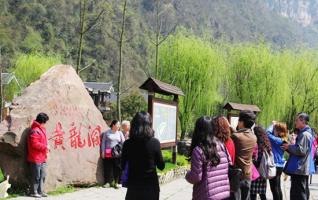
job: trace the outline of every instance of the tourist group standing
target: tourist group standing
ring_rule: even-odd
[[[126,200],[159,200],[159,193],[160,191],[158,178],[156,169],[165,169],[165,163],[162,156],[159,139],[154,138],[154,131],[152,128],[152,119],[149,113],[143,112],[137,112],[131,122],[127,121],[122,121],[122,132],[120,129],[120,121],[114,120],[110,125],[110,129],[102,134],[101,155],[103,160],[104,168],[105,183],[104,187],[110,187],[119,188],[123,186],[127,187]]]
[[[266,130],[262,127],[256,124],[256,115],[253,111],[244,110],[239,113],[237,128],[232,128],[228,120],[223,116],[212,117],[204,116],[197,119],[194,128],[189,158],[192,166],[184,178],[193,185],[192,200],[256,200],[258,195],[261,200],[266,200],[266,194],[267,182],[269,182],[273,200],[283,200],[281,185],[282,172],[289,175],[291,180],[290,200],[309,200],[310,193],[308,184],[309,178],[315,171],[315,165],[314,158],[317,153],[316,149],[317,145],[314,131],[309,125],[309,116],[305,113],[299,113],[295,118],[295,128],[289,138],[286,124],[274,121]],[[127,187],[126,200],[159,200],[160,188],[156,169],[165,169],[165,163],[162,156],[159,139],[154,138],[154,131],[152,127],[152,119],[148,112],[137,112],[131,122],[123,121],[121,125],[118,120],[113,120],[110,125],[110,129],[102,133],[101,140],[101,156],[104,168],[105,187],[119,188],[122,186]],[[49,118],[45,113],[40,113],[33,123],[27,140],[28,154],[27,158],[31,171],[31,196],[39,198],[47,196],[43,189],[46,175],[46,162],[50,149],[47,142],[45,125]]]
[[[309,200],[309,176],[315,172],[314,158],[317,145],[314,132],[309,125],[309,116],[305,113],[299,113],[295,118],[295,127],[294,136],[288,140],[287,128],[286,124],[274,121],[270,127],[266,130],[262,127],[256,124],[256,115],[251,111],[241,111],[239,114],[238,124],[235,131],[232,130],[229,123],[225,117],[202,117],[197,120],[194,129],[190,153],[191,169],[186,176],[186,180],[193,185],[193,200],[256,200],[258,194],[261,200],[266,200],[266,196],[267,180],[269,180],[272,196],[274,200],[282,200],[283,196],[281,186],[281,176],[283,172],[291,177],[290,200]],[[285,155],[289,155],[286,163],[285,159]]]

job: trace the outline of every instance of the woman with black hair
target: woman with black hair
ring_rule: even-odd
[[[221,200],[226,199],[230,197],[230,188],[228,176],[228,166],[230,163],[230,159],[226,151],[227,151],[223,143],[218,139],[214,137],[217,127],[213,127],[211,118],[203,116],[199,118],[196,122],[194,131],[190,150],[191,162],[191,169],[186,176],[186,180],[190,183],[194,185],[193,190],[192,199],[195,200]]]
[[[102,134],[101,150],[101,154],[103,161],[104,171],[104,175],[105,183],[104,187],[111,187],[118,188],[121,186],[117,183],[119,183],[121,174],[120,157],[118,156],[114,157],[112,152],[119,144],[119,148],[121,148],[120,144],[121,145],[124,143],[125,139],[123,134],[120,130],[119,132],[120,126],[120,122],[116,120],[113,120],[110,125],[110,129],[108,130]]]
[[[257,156],[253,156],[253,163],[256,168],[259,168],[264,151],[271,153],[272,150],[270,141],[266,133],[265,129],[259,126],[254,127],[254,132],[256,136],[257,140]],[[262,200],[266,200],[267,179],[263,177],[259,177],[251,183],[251,189],[250,194],[251,200],[256,200],[257,198],[258,193],[261,199]]]
[[[138,112],[134,117],[131,124],[130,135],[129,139],[125,141],[123,148],[122,157],[122,166],[123,170],[128,164],[128,176],[127,187],[126,200],[159,200],[159,193],[160,191],[158,178],[156,168],[163,170],[165,166],[161,151],[159,139],[154,138],[154,131],[152,128],[152,122],[150,114],[145,112]]]

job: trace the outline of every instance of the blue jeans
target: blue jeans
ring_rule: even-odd
[[[43,163],[30,163],[31,175],[31,194],[43,194],[44,192],[44,184],[46,176],[47,163],[45,162]]]

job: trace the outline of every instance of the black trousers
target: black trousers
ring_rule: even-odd
[[[145,186],[128,186],[127,192],[126,195],[125,200],[159,200],[159,195],[160,191],[159,186],[156,186],[149,185]]]
[[[310,193],[309,192],[309,186],[308,182],[309,180],[309,176],[299,175],[291,175],[291,183],[290,196],[290,200],[309,200]]]
[[[107,159],[103,159],[104,175],[105,184],[106,183],[112,184],[113,182],[118,183],[119,183],[121,174],[121,171],[120,158],[105,158]]]
[[[281,175],[283,171],[283,168],[279,167],[276,167],[276,176],[273,178],[269,180],[270,184],[270,188],[273,196],[273,200],[283,200],[283,195],[281,187]]]
[[[250,199],[252,200],[256,200],[257,198],[257,194],[251,194]],[[267,198],[266,199],[266,194],[259,194],[261,200],[266,200]]]
[[[237,191],[233,192],[231,192],[230,200],[250,200],[250,194],[251,180],[247,179],[244,179],[240,181],[240,187]]]

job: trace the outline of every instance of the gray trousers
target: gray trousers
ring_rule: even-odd
[[[44,192],[44,184],[46,175],[47,163],[45,162],[43,163],[30,163],[31,177],[31,186],[30,190],[31,194],[43,194]]]

